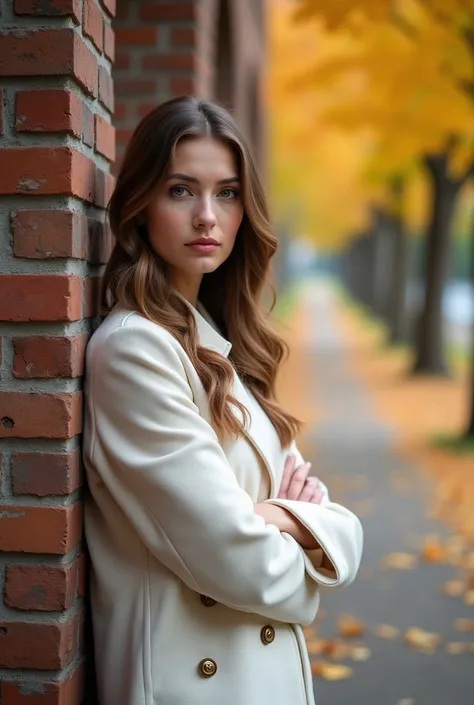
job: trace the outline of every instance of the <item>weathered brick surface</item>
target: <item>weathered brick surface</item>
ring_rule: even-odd
[[[1,391],[0,396],[0,438],[35,438],[66,439],[71,438],[81,431],[82,397],[80,392],[48,393],[15,391],[11,392]]]
[[[0,149],[0,194],[9,195],[19,194],[32,196],[47,195],[72,195],[92,203],[94,195],[94,162],[78,151],[68,146],[54,148],[40,147],[21,147]]]
[[[84,214],[69,210],[43,210],[34,210],[12,211],[11,216],[11,230],[13,237],[13,251],[16,257],[39,259],[64,258],[75,258],[84,259],[86,255],[87,218]]]
[[[94,0],[84,0],[84,23],[83,30],[85,35],[92,39],[98,50],[101,51],[103,47],[103,37],[104,25],[103,12]]]
[[[41,0],[14,0],[14,12],[19,15],[26,15],[50,17],[66,16],[71,15],[78,23],[80,20],[81,5],[80,0],[49,0],[45,2]]]
[[[64,668],[74,659],[80,638],[81,624],[79,618],[75,617],[65,622],[57,623],[46,623],[22,621],[16,621],[0,622],[0,667],[14,669],[56,670]]]
[[[87,335],[78,335],[70,337],[52,336],[29,336],[13,339],[14,351],[13,375],[18,378],[71,378],[81,376],[84,369],[84,356],[87,339]]]
[[[0,684],[1,701],[3,705],[82,705],[84,696],[84,663],[80,663],[65,677],[56,682],[48,680],[42,680],[36,676],[25,681],[10,681],[6,679]]]
[[[0,510],[0,551],[23,552],[41,554],[66,555],[76,546],[80,540],[82,531],[82,511],[80,503],[66,506],[54,506],[40,505],[36,506],[8,504],[2,504]]]
[[[29,452],[21,451],[13,452],[11,458],[11,482],[14,495],[34,495],[38,496],[59,495],[69,495],[82,485],[82,475],[80,451],[77,449],[70,452]]]
[[[77,556],[72,562],[66,565],[47,566],[43,565],[20,565],[16,564],[7,566],[6,572],[5,595],[5,602],[8,606],[22,610],[33,610],[50,612],[66,610],[72,608],[78,593],[79,558]]]
[[[75,321],[81,319],[81,279],[75,275],[31,274],[17,275],[0,275],[0,321]]]
[[[111,161],[115,160],[115,129],[113,125],[99,115],[95,115],[95,150]]]
[[[16,132],[50,132],[69,133],[77,137],[81,137],[83,126],[83,104],[79,97],[71,91],[57,89],[59,90],[25,91],[19,91],[16,95],[16,105],[15,126]]]

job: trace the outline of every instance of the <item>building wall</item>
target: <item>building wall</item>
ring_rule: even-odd
[[[0,356],[0,702],[4,705],[76,705],[95,702],[93,680],[85,678],[92,655],[91,637],[84,638],[84,625],[89,625],[86,588],[87,560],[82,541],[81,456],[83,354],[89,335],[97,323],[99,278],[113,242],[105,223],[105,210],[113,185],[112,173],[138,120],[161,100],[184,93],[217,98],[233,109],[244,131],[261,147],[262,113],[259,85],[264,56],[264,31],[259,0],[117,0],[87,0],[3,0],[0,17]],[[115,127],[117,132],[118,160],[115,148]]]
[[[119,3],[115,24],[117,51],[113,72],[116,100],[115,124],[117,128],[118,161],[138,121],[162,100],[184,94],[194,94],[207,98],[215,98],[233,110],[242,129],[260,147],[263,139],[260,80],[264,59],[263,12],[259,0],[208,0],[190,1],[124,0]]]

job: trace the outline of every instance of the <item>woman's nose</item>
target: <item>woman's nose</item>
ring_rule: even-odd
[[[195,215],[194,222],[195,227],[200,228],[209,228],[213,227],[216,223],[216,217],[211,198],[206,198],[201,200],[200,200],[198,208]]]

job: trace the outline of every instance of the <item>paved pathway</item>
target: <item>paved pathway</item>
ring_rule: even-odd
[[[442,634],[447,641],[474,641],[474,635],[455,632],[454,622],[458,617],[474,618],[474,607],[465,606],[461,600],[444,596],[440,592],[443,581],[457,577],[453,566],[422,564],[411,570],[388,570],[383,567],[384,556],[395,551],[417,551],[422,538],[431,533],[447,535],[447,529],[428,519],[429,497],[428,481],[410,461],[401,457],[394,449],[395,432],[376,416],[369,393],[351,366],[351,350],[337,326],[335,313],[336,301],[329,289],[319,285],[309,287],[303,300],[308,321],[302,352],[313,357],[317,407],[324,413],[324,419],[306,435],[306,456],[314,458],[313,467],[329,485],[333,499],[361,512],[365,535],[365,554],[359,578],[348,590],[324,591],[322,599],[323,617],[317,620],[318,635],[324,638],[333,638],[337,635],[336,620],[342,613],[351,614],[365,623],[368,633],[360,641],[371,649],[373,655],[366,661],[347,664],[354,668],[354,675],[346,680],[330,682],[316,677],[314,682],[317,705],[397,705],[401,700],[403,705],[474,705],[474,654],[449,655],[441,645],[432,656],[409,649],[402,639],[385,640],[368,631],[382,622],[398,627],[402,633],[411,626]]]

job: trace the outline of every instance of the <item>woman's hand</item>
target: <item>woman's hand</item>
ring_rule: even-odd
[[[318,478],[313,476],[308,477],[311,467],[311,463],[304,463],[296,468],[296,456],[290,455],[286,458],[280,489],[278,496],[280,498],[320,504],[324,497],[324,493],[320,486],[320,482]]]

